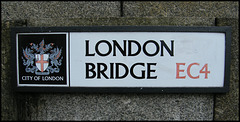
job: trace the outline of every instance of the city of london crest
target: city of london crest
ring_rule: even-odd
[[[62,50],[55,46],[54,43],[46,44],[44,43],[44,39],[38,44],[30,43],[29,46],[24,49],[22,49],[23,51],[23,57],[22,55],[23,64],[25,67],[25,71],[28,73],[34,73],[37,75],[48,75],[51,73],[58,73],[60,70],[59,66],[63,65],[62,64],[62,62],[63,56],[61,56]]]

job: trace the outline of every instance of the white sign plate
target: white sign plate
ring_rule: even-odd
[[[204,33],[182,32],[72,32],[70,35],[70,80],[71,78],[70,86],[99,87],[223,87],[224,83],[224,77],[225,33]],[[133,57],[129,54],[133,54],[136,53]],[[171,49],[168,53],[167,49]],[[124,52],[122,54],[120,50]]]
[[[179,28],[169,27],[155,27],[141,26],[136,29],[131,26],[125,26],[121,27],[105,27],[101,32],[101,27],[78,27],[79,30],[70,31],[73,28],[50,28],[51,32],[47,32],[48,28],[40,30],[46,30],[46,32],[32,32],[15,31],[16,36],[17,58],[17,88],[35,88],[33,87],[49,89],[52,85],[58,92],[60,88],[67,89],[66,91],[74,91],[91,92],[91,90],[98,92],[142,92],[172,92],[195,92],[194,89],[198,92],[224,92],[228,91],[228,81],[225,81],[230,77],[225,75],[229,73],[229,63],[230,33],[228,27],[183,27]],[[32,38],[37,40],[27,45],[24,40],[31,40]],[[27,65],[26,61],[32,61],[35,63]],[[32,54],[34,59],[29,59]],[[19,74],[23,71],[26,73]]]

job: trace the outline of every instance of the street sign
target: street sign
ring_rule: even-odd
[[[120,93],[129,93],[133,92],[140,93],[223,93],[228,91],[229,82],[230,58],[230,44],[231,36],[230,27],[201,27],[147,26],[84,26],[82,27],[32,27],[12,28],[13,60],[14,77],[16,75],[15,84],[16,91],[29,92],[27,91],[42,92],[97,92]]]

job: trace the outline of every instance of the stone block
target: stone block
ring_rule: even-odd
[[[236,1],[150,1],[152,2],[146,1],[137,2],[133,1],[129,1],[127,2],[123,2],[123,16],[126,17],[212,17],[221,18],[225,17],[232,18],[238,18],[239,16],[239,3]]]
[[[224,94],[220,94],[216,95],[215,108],[214,106],[215,114],[215,118],[213,118],[217,121],[224,121],[226,120],[239,121],[239,19],[233,18],[218,18],[216,22],[217,22],[216,25],[219,26],[231,26],[232,28],[231,50],[231,58],[230,77],[230,89],[228,93]]]
[[[59,18],[57,19],[65,18],[69,18],[100,17],[119,17],[120,15],[120,3],[119,1],[115,2],[107,1],[13,1],[3,1],[5,2],[1,2],[1,20],[18,20],[23,19],[21,20],[32,18],[40,19],[43,18]]]
[[[142,18],[124,17],[115,18],[111,17],[107,17],[105,18],[73,18],[67,19],[63,18],[61,19],[45,18],[39,19],[31,18],[28,22],[28,26],[33,26],[42,27],[47,26],[45,27],[63,26],[61,27],[68,26],[111,26],[138,25],[146,26],[150,25],[155,26],[181,26],[211,26],[215,25],[215,18],[211,18],[193,17],[169,17],[165,18],[165,17],[156,18],[140,17]]]
[[[16,100],[17,100],[15,91],[14,93],[12,85],[13,86],[11,78],[11,70],[12,72],[11,65],[11,51],[10,34],[10,27],[15,26],[26,26],[26,21],[24,20],[19,20],[17,21],[2,21],[1,24],[1,120],[5,120],[10,121],[14,120],[14,121],[18,120],[18,115],[17,104]]]
[[[82,94],[78,93],[70,94],[52,94],[42,94],[37,97],[26,96],[36,100],[25,99],[29,102],[28,110],[29,116],[28,114],[29,120],[212,120],[213,99],[212,95],[196,94],[131,94]],[[31,108],[31,106],[35,106],[35,108]],[[37,101],[36,103],[32,101]]]

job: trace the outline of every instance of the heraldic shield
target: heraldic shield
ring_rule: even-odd
[[[49,64],[49,60],[48,62],[49,58],[49,54],[35,54],[35,59],[36,59],[35,63],[38,69],[42,72],[44,72],[47,68]]]
[[[44,40],[42,40],[39,45],[32,43],[28,44],[31,46],[29,47],[25,47],[27,48],[23,49],[23,54],[22,58],[23,60],[23,64],[25,67],[26,65],[25,70],[27,73],[34,73],[37,75],[48,75],[51,73],[59,73],[60,71],[60,67],[62,64],[63,55],[62,57],[61,55],[62,51],[63,50],[53,46],[56,44],[52,43],[48,44],[44,44]]]

